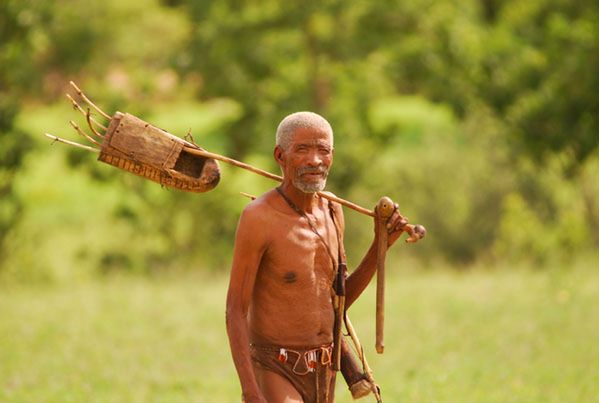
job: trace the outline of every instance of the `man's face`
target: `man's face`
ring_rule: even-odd
[[[325,188],[328,173],[333,161],[333,149],[330,136],[326,132],[313,128],[298,128],[294,133],[291,143],[287,150],[283,150],[278,146],[275,150],[275,156],[282,168],[285,178],[290,178],[295,187],[305,193],[310,193],[321,191]]]

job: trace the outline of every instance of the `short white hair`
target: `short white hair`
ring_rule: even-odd
[[[328,134],[331,140],[331,147],[333,144],[333,131],[331,126],[327,120],[321,116],[313,112],[305,111],[291,113],[283,119],[278,126],[276,133],[276,145],[285,150],[290,146],[294,132],[299,128],[316,128]]]

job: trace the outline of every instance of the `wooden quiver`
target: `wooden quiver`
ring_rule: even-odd
[[[372,392],[372,388],[373,386],[364,372],[359,363],[359,361],[352,352],[344,339],[342,339],[341,348],[341,366],[340,370],[349,389],[353,399],[359,399],[368,395]]]
[[[216,160],[203,157],[186,152],[186,148],[202,149],[196,145],[171,134],[127,113],[116,112],[110,121],[108,129],[102,144],[98,160],[171,188],[198,193],[209,191],[216,187],[220,179],[220,170]]]

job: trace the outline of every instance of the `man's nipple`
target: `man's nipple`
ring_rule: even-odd
[[[297,277],[296,273],[292,271],[289,271],[285,273],[283,277],[284,282],[290,284],[294,283],[297,281]]]

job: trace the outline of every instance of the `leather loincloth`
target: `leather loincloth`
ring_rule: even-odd
[[[331,362],[332,345],[314,347],[296,348],[288,348],[277,346],[267,346],[250,344],[250,352],[253,363],[262,369],[274,372],[289,381],[302,397],[305,403],[329,403],[334,401],[335,378],[336,372],[332,369]]]

